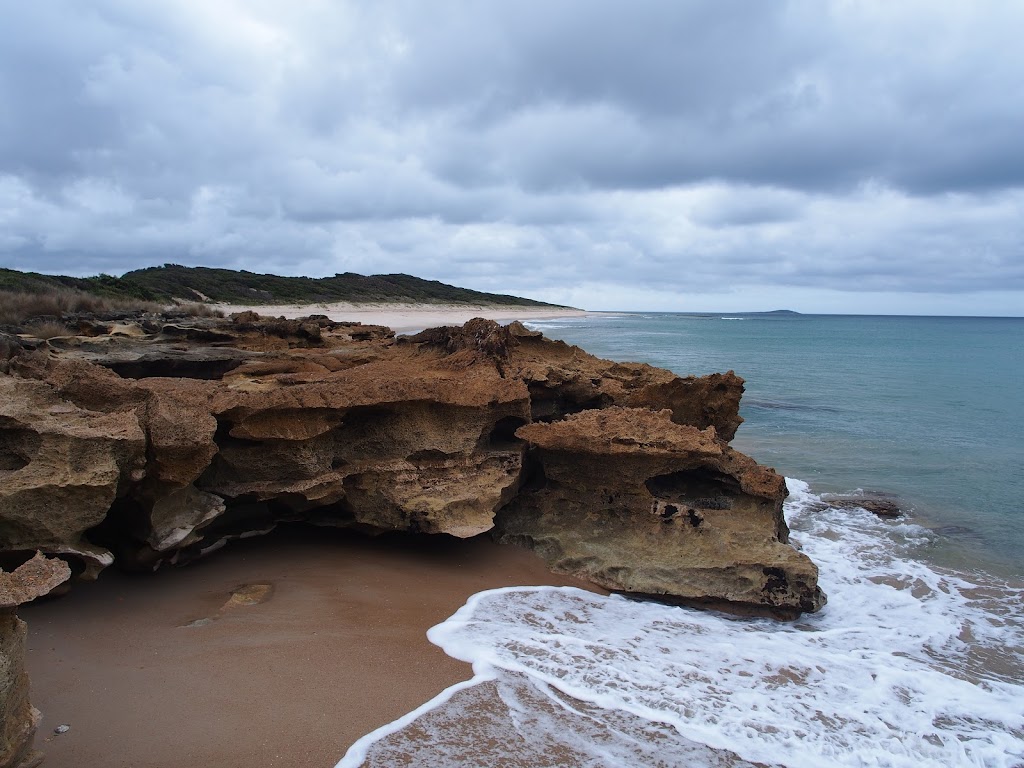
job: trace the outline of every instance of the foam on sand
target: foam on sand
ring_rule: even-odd
[[[983,575],[945,572],[911,556],[931,535],[916,525],[880,520],[866,511],[825,509],[804,483],[791,479],[787,516],[805,550],[819,565],[830,604],[820,613],[786,625],[763,619],[742,619],[564,588],[509,588],[477,593],[452,618],[430,630],[428,638],[456,658],[472,662],[477,677],[430,702],[395,728],[367,736],[338,766],[413,765],[549,765],[522,745],[536,742],[566,765],[742,765],[751,761],[797,768],[825,766],[1018,766],[1024,759],[1024,615],[1020,590]]]

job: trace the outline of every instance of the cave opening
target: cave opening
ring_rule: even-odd
[[[490,450],[510,450],[522,445],[523,441],[515,435],[516,430],[528,423],[525,418],[514,416],[506,416],[497,421],[486,436],[487,446]]]
[[[709,468],[698,467],[693,469],[679,471],[649,478],[645,483],[646,488],[655,498],[687,507],[695,507],[705,509],[730,509],[733,504],[733,499],[742,493],[739,481],[728,475]],[[698,527],[700,523],[690,519],[691,526]]]

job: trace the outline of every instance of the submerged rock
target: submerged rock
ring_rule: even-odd
[[[301,321],[271,320],[246,312],[227,320],[150,317],[129,333],[119,324],[88,325],[88,334],[10,356],[0,381],[0,552],[41,551],[66,557],[85,578],[109,564],[148,569],[201,557],[235,538],[265,533],[283,520],[352,528],[372,533],[401,531],[469,537],[492,531],[502,540],[530,545],[556,569],[576,573],[608,588],[674,600],[793,613],[817,610],[823,602],[813,564],[789,545],[782,513],[783,479],[727,446],[738,426],[743,381],[732,372],[685,378],[652,366],[603,360],[514,323],[505,326],[479,319],[397,340],[389,330],[314,317]]]
[[[902,516],[903,512],[899,502],[891,498],[876,496],[840,497],[834,496],[823,496],[823,500],[829,506],[842,509],[863,509],[883,518],[897,518]]]

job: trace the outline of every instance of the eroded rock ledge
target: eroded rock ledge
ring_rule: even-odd
[[[66,563],[37,554],[12,572],[0,572],[0,768],[29,768],[40,764],[43,755],[33,749],[32,742],[40,717],[39,712],[29,703],[29,681],[24,666],[26,639],[26,624],[15,615],[17,606],[47,594],[70,577],[70,570]]]
[[[781,508],[786,491],[781,477],[728,447],[738,425],[742,380],[732,373],[683,378],[645,364],[607,362],[514,323],[504,327],[483,319],[398,339],[386,328],[333,321],[315,316],[296,322],[242,314],[227,320],[122,315],[105,318],[65,318],[76,334],[41,342],[10,334],[0,337],[0,550],[9,569],[38,551],[65,559],[80,578],[91,578],[108,565],[149,569],[199,558],[234,538],[265,532],[284,520],[378,532],[407,531],[468,537],[491,531],[501,540],[531,546],[556,570],[574,573],[611,589],[694,603],[741,606],[792,615],[822,607],[814,564],[790,546]]]

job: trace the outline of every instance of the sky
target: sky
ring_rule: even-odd
[[[464,286],[599,310],[726,311],[789,309],[806,312],[1024,315],[1024,7],[1020,0],[629,0],[430,0],[160,0],[0,0],[0,267],[75,275],[110,274],[166,263],[310,276],[403,272]]]

